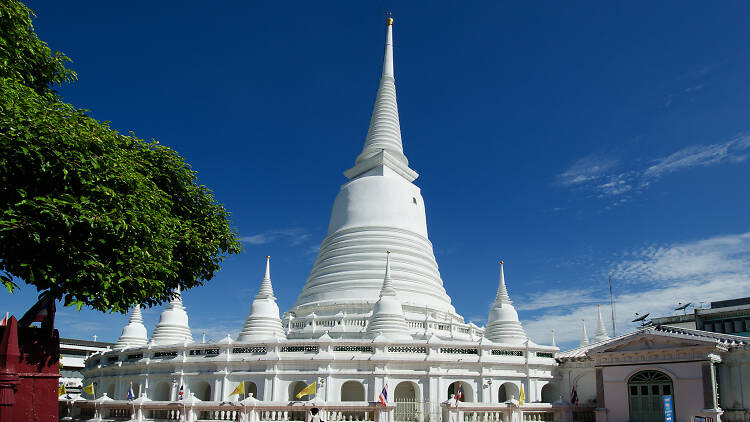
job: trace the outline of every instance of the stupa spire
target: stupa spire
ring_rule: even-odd
[[[367,334],[369,338],[375,338],[381,335],[390,339],[403,340],[411,340],[412,338],[409,334],[409,330],[406,322],[401,302],[397,298],[390,272],[390,251],[386,251],[386,269],[383,284],[380,295],[380,298],[375,305],[367,327]]]
[[[496,296],[496,302],[499,302],[511,304],[512,302],[510,299],[507,289],[504,276],[504,267],[503,269],[504,262],[500,260],[500,278],[498,290]]]
[[[393,282],[391,276],[390,251],[386,251],[386,267],[383,285],[381,290],[380,297],[387,296],[396,296],[396,292],[393,286]]]
[[[155,345],[183,343],[184,342],[192,342],[192,334],[189,326],[187,313],[183,304],[179,285],[173,292],[172,298],[163,311],[151,337],[151,343]]]
[[[555,331],[553,328],[551,331],[551,345],[554,347],[556,347]]]
[[[271,281],[270,274],[270,256],[266,256],[266,262],[265,275],[262,281],[261,286],[258,293],[255,297],[257,299],[270,299],[275,300],[274,294]]]
[[[270,256],[266,256],[266,263],[265,274],[258,293],[253,301],[251,305],[250,312],[242,329],[237,338],[237,342],[246,342],[264,340],[275,338],[286,338],[279,314],[279,309],[273,292],[270,275]]]
[[[417,178],[418,174],[408,167],[408,160],[403,152],[402,142],[395,84],[393,44],[393,17],[388,17],[386,23],[386,36],[381,79],[377,93],[370,124],[363,149],[355,161],[355,166],[344,173],[351,180],[376,168],[378,175],[383,175],[383,166],[387,168],[411,182]]]
[[[490,311],[486,328],[484,334],[486,338],[494,342],[507,343],[522,343],[526,341],[527,337],[520,323],[517,312],[513,306],[508,293],[505,281],[503,268],[504,262],[500,260],[500,278],[499,285],[495,300]]]
[[[143,323],[140,305],[136,304],[132,310],[128,325],[123,328],[121,335],[113,348],[116,349],[120,349],[128,347],[138,347],[146,345],[148,341],[147,331]]]
[[[586,328],[585,321],[586,320],[582,319],[582,332],[580,346],[585,346],[589,344],[589,341]]]
[[[593,342],[599,342],[604,341],[610,339],[606,330],[601,311],[601,306],[597,305],[598,316],[597,317],[597,327],[594,338],[593,337]]]
[[[383,77],[387,76],[394,77],[393,41],[392,30],[394,19],[389,15],[386,20],[387,29],[386,30],[386,39],[384,55],[382,75]]]

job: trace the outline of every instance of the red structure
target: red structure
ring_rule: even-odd
[[[0,326],[0,422],[52,422],[58,420],[58,405],[57,401],[59,370],[59,333],[48,328],[19,328],[15,317],[11,317],[6,326]]]

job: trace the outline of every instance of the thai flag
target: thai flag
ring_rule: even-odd
[[[578,405],[579,401],[576,389],[574,384],[574,386],[572,388],[570,395],[570,403],[574,405]]]
[[[388,385],[386,384],[384,388],[382,390],[379,396],[379,401],[383,406],[387,406],[387,397],[388,399],[387,389]]]
[[[179,400],[183,400],[184,394],[184,387],[185,386],[181,385],[179,391],[178,396],[179,394]]]
[[[127,396],[127,400],[133,400],[134,398],[133,385],[131,380]]]
[[[455,396],[457,402],[462,399],[462,386],[460,382],[458,383],[458,388]]]

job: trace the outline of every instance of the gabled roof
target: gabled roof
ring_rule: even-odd
[[[558,361],[571,360],[591,359],[588,355],[588,351],[602,351],[608,346],[621,342],[627,338],[643,335],[652,334],[652,335],[714,343],[730,348],[737,347],[745,347],[750,345],[750,338],[745,337],[677,327],[660,325],[644,327],[632,332],[627,333],[611,339],[576,348],[563,352],[558,353],[554,356]]]

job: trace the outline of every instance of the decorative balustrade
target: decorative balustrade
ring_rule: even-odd
[[[189,422],[212,421],[253,422],[310,422],[311,408],[318,407],[322,420],[333,422],[379,422],[422,421],[439,422],[440,415],[428,416],[428,402],[398,403],[386,407],[374,402],[333,402],[316,404],[308,402],[261,402],[249,400],[242,402],[208,402],[196,401],[164,402],[150,401],[142,398],[134,401],[108,400],[90,401],[86,400],[60,401],[61,409],[60,421],[73,422],[93,421],[102,422],[126,421],[141,422],[155,422],[180,421]],[[507,403],[468,403],[462,402],[458,404],[445,402],[441,404],[443,422],[593,422],[594,407],[589,406],[554,405],[542,403],[527,403],[523,406]]]
[[[333,422],[394,422],[393,415],[396,406],[383,406],[377,403],[371,402],[321,403],[283,403],[246,401],[242,402],[203,402],[199,401],[169,402],[158,402],[140,399],[134,401],[108,400],[100,401],[77,400],[70,402],[61,401],[61,408],[71,409],[68,413],[61,413],[60,421],[77,422],[91,421],[104,422],[124,421],[149,422],[183,421],[188,422],[211,421],[256,422],[310,422],[310,409],[317,407],[321,413],[321,420]]]
[[[510,422],[514,421],[531,422],[594,422],[581,419],[582,414],[593,415],[595,408],[588,406],[569,406],[564,404],[528,403],[520,407],[517,402],[493,404],[487,403],[467,403],[461,402],[457,407],[454,402],[449,404],[448,402],[440,404],[443,411],[442,419],[446,422]]]

